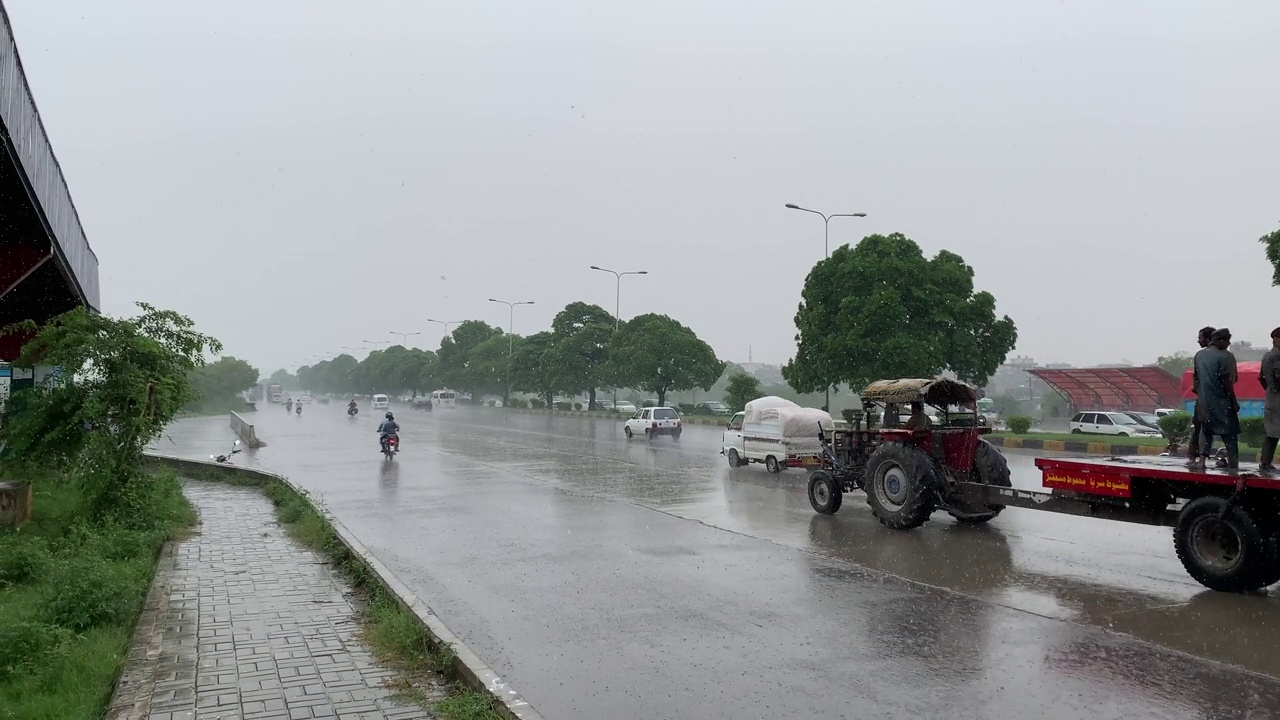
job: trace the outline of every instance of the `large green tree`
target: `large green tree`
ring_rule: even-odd
[[[657,314],[644,314],[624,323],[610,342],[607,376],[618,386],[643,389],[656,394],[659,404],[665,403],[667,392],[697,388],[709,389],[720,376],[725,364],[717,358],[712,348],[687,327],[668,316]]]
[[[554,366],[555,358],[550,351],[554,343],[554,335],[550,332],[544,331],[523,338],[517,347],[512,360],[510,379],[512,390],[534,393],[545,401],[548,407],[554,407],[554,397],[557,391],[556,382],[557,372]]]
[[[1273,286],[1280,286],[1280,229],[1260,237],[1259,242],[1265,246],[1265,255],[1268,261],[1273,268],[1273,275],[1272,282]]]
[[[224,408],[241,393],[253,387],[259,379],[259,371],[248,363],[232,356],[223,356],[218,361],[207,364],[192,371],[190,381],[199,403],[209,406],[219,406]]]
[[[451,334],[443,339],[437,355],[439,364],[439,377],[443,383],[460,390],[475,390],[467,386],[471,381],[469,370],[472,352],[483,342],[495,336],[502,335],[502,330],[491,326],[481,321],[469,320],[458,325]]]
[[[746,403],[760,397],[761,382],[754,376],[742,371],[730,377],[726,386],[723,402],[736,412],[742,411]]]
[[[141,453],[175,417],[179,410],[195,398],[190,374],[204,365],[206,355],[223,349],[217,341],[194,330],[192,320],[180,314],[138,303],[142,313],[130,318],[114,318],[79,308],[57,317],[39,329],[33,322],[4,328],[3,333],[36,331],[14,364],[19,367],[57,367],[61,381],[48,381],[13,394],[3,434],[13,461],[43,462],[76,459],[69,473],[85,490],[90,512],[117,513],[125,521],[148,516],[137,504],[147,495],[137,484],[149,482],[142,468]]]
[[[1192,356],[1186,352],[1180,351],[1168,356],[1161,356],[1157,358],[1155,365],[1180,378],[1187,370],[1191,368],[1193,360]]]
[[[610,341],[615,331],[616,319],[600,306],[575,301],[567,306],[553,319],[552,328],[554,341],[550,347],[552,368],[555,373],[554,383],[557,390],[573,394],[587,392],[590,408],[596,407],[596,391],[605,383]]]
[[[493,336],[477,345],[470,351],[464,387],[471,392],[475,401],[479,401],[481,395],[488,394],[501,395],[505,406],[509,400],[512,376],[512,357],[522,346],[522,338],[503,334]]]
[[[933,377],[949,369],[962,379],[982,386],[1016,344],[1017,330],[1009,316],[996,317],[994,297],[990,293],[974,290],[972,269],[958,255],[945,250],[928,260],[918,245],[902,234],[867,236],[854,247],[842,247],[817,264],[807,277],[796,319],[797,356],[782,370],[789,385],[802,392],[816,392],[846,382],[856,389],[878,378]]]

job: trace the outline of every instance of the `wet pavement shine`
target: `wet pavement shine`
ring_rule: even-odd
[[[1011,509],[982,528],[957,525],[942,513],[916,532],[892,532],[876,523],[859,492],[849,496],[837,516],[818,516],[808,505],[802,471],[768,475],[760,465],[731,470],[719,454],[720,429],[690,425],[681,440],[625,441],[619,422],[474,409],[429,413],[395,407],[404,449],[393,463],[380,458],[374,428],[380,415],[365,410],[353,420],[339,403],[307,406],[300,418],[268,404],[251,418],[268,447],[236,456],[236,462],[284,473],[313,493],[490,665],[549,719],[610,718],[1280,718],[1280,598],[1212,593],[1188,578],[1173,554],[1169,530]],[[158,451],[197,458],[224,451],[233,439],[225,417],[180,420],[156,446]],[[1039,487],[1032,454],[1008,452],[1016,487]]]

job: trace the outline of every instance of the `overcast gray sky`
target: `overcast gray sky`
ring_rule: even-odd
[[[485,299],[536,300],[516,313],[517,333],[542,330],[566,303],[581,299],[614,308],[614,279],[587,266],[649,270],[650,276],[623,280],[622,315],[663,312],[689,325],[727,360],[784,363],[793,353],[793,318],[804,276],[823,251],[821,219],[782,208],[789,201],[831,212],[867,211],[866,220],[833,219],[833,246],[876,232],[904,232],[932,254],[943,248],[962,254],[1020,329],[1018,352],[1045,362],[1144,361],[1190,344],[1200,325],[1230,326],[1238,338],[1263,342],[1280,315],[1257,237],[1280,226],[1276,177],[1280,3],[1270,0],[1218,3],[1173,1],[765,2],[471,2],[288,0],[218,1],[5,0],[37,102],[101,268],[105,311],[125,314],[138,299],[186,312],[233,354],[270,369],[399,331],[421,331],[433,350],[440,332],[423,320],[476,318],[506,327],[508,310]]]

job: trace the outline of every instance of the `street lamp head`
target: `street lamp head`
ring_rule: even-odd
[[[648,271],[637,271],[636,274],[643,275],[648,274]]]
[[[863,212],[859,212],[857,213],[853,213],[852,216],[855,217],[865,217],[868,215],[867,214]]]
[[[589,269],[598,270],[602,270],[602,268],[593,265],[589,267],[591,268]]]
[[[797,205],[793,203],[787,203],[786,205],[785,203],[785,208],[790,209],[799,209],[801,208]]]

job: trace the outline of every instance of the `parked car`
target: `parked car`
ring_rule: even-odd
[[[1134,437],[1162,437],[1162,433],[1158,430],[1139,423],[1136,419],[1123,412],[1115,411],[1090,411],[1075,414],[1070,422],[1070,432],[1074,434],[1095,434]]]
[[[640,408],[624,425],[624,433],[629,440],[637,435],[641,435],[650,440],[662,435],[669,435],[677,440],[681,437],[682,427],[680,417],[676,409],[669,407]]]
[[[734,414],[728,406],[721,402],[715,401],[699,402],[695,407],[695,409],[714,415],[721,416],[729,416]]]
[[[1151,413],[1136,411],[1124,411],[1125,414],[1133,418],[1142,424],[1152,428],[1159,431],[1159,416]]]
[[[1168,415],[1174,414],[1182,411],[1177,409],[1167,408],[1158,408],[1154,410],[1154,415],[1158,418],[1162,418]]]
[[[620,401],[612,408],[615,412],[622,413],[634,413],[637,411],[637,407],[633,403],[626,401]]]

